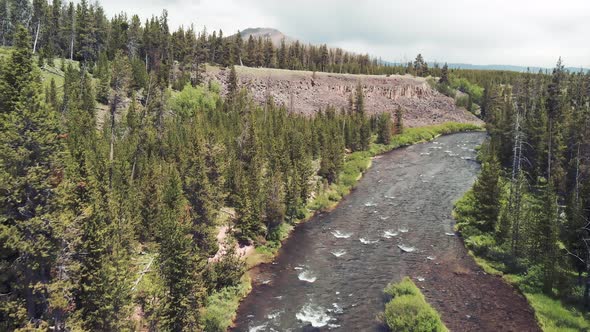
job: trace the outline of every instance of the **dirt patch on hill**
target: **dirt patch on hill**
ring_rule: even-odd
[[[453,99],[445,96],[430,87],[425,78],[395,75],[389,76],[340,74],[260,68],[253,68],[238,66],[236,68],[241,86],[249,90],[254,99],[259,102],[264,102],[268,97],[272,97],[276,102],[285,106],[291,112],[310,115],[329,106],[333,106],[339,109],[348,107],[350,97],[354,94],[357,84],[361,82],[365,96],[365,109],[370,114],[386,112],[392,113],[400,107],[405,110],[403,118],[405,126],[410,127],[438,124],[450,121],[464,123],[483,124],[479,119],[464,109],[456,107]],[[208,66],[206,76],[220,82],[224,91],[230,71]]]

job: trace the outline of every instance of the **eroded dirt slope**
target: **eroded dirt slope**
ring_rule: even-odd
[[[349,98],[354,92],[359,80],[363,87],[365,95],[365,107],[368,113],[394,112],[399,106],[404,109],[404,125],[410,127],[437,124],[449,121],[482,124],[479,119],[464,109],[460,109],[455,106],[454,100],[439,93],[430,87],[424,78],[394,75],[390,76],[337,74],[316,72],[244,67],[236,67],[241,86],[248,89],[256,101],[263,102],[269,95],[277,102],[286,106],[290,111],[305,114],[312,114],[329,106],[333,106],[337,108],[348,108]],[[230,71],[213,67],[207,67],[207,78],[213,78],[220,82],[224,91]]]

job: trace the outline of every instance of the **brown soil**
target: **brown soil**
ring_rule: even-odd
[[[424,78],[395,75],[389,76],[337,74],[316,72],[244,67],[236,67],[241,87],[246,87],[256,101],[263,102],[269,97],[288,108],[292,112],[309,115],[333,105],[338,109],[344,109],[348,107],[350,97],[354,94],[357,85],[359,81],[363,87],[365,96],[365,109],[370,114],[385,112],[394,113],[400,106],[404,111],[403,119],[405,126],[410,127],[438,124],[451,121],[465,123],[482,124],[479,119],[464,109],[456,107],[453,99],[445,96],[432,89]],[[215,67],[208,67],[206,76],[220,82],[224,91],[229,71]]]
[[[456,253],[436,259],[438,264],[422,264],[425,269],[422,273],[426,279],[422,282],[417,282],[427,299],[440,313],[446,326],[452,331],[512,331],[516,332],[531,331],[541,331],[536,322],[533,309],[529,305],[524,296],[507,283],[499,276],[487,274],[479,267],[469,255],[464,247],[457,248]]]

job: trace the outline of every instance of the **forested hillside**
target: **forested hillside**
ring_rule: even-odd
[[[206,261],[217,253],[216,222],[222,207],[229,206],[235,211],[234,234],[243,243],[262,243],[275,237],[283,222],[302,217],[309,195],[338,180],[346,147],[354,151],[368,149],[374,122],[364,114],[362,93],[357,94],[354,108],[343,115],[329,109],[314,118],[291,115],[269,103],[260,108],[235,87],[225,100],[220,99],[215,82],[205,86],[186,85],[180,92],[171,92],[153,73],[148,75],[146,92],[140,99],[128,55],[118,51],[112,61],[102,62],[101,74],[110,77],[107,88],[109,111],[101,131],[96,131],[95,92],[103,88],[99,83],[95,88],[87,71],[67,66],[62,92],[52,83],[45,93],[41,87],[39,71],[33,62],[30,37],[25,28],[18,26],[14,41],[14,49],[1,66],[2,146],[2,257],[2,323],[6,329],[52,326],[59,330],[76,327],[88,330],[116,330],[129,328],[132,300],[139,297],[149,321],[164,330],[197,329],[204,323],[199,319],[199,310],[207,293],[238,283],[243,268],[231,251],[211,264]],[[133,279],[143,266],[133,261],[137,252],[157,250],[158,277],[143,294],[134,294]],[[127,107],[121,107],[125,97],[131,100]],[[381,126],[392,126],[388,117]],[[318,161],[318,169],[313,168],[313,161]]]
[[[567,72],[560,59],[551,75],[530,73],[519,74],[508,84],[489,83],[484,95],[482,112],[485,116],[491,139],[480,150],[483,170],[472,190],[457,204],[458,228],[466,238],[466,245],[478,255],[486,259],[489,266],[506,274],[526,292],[540,319],[541,325],[548,330],[584,330],[588,328],[587,319],[575,312],[586,311],[590,306],[590,183],[589,179],[590,171],[590,75],[584,72]],[[573,312],[562,311],[560,302]]]
[[[222,307],[243,295],[246,264],[240,254],[245,247],[274,252],[292,225],[342,198],[352,187],[374,153],[458,130],[476,128],[476,114],[487,122],[490,138],[481,151],[483,170],[472,191],[457,206],[459,229],[475,254],[486,257],[496,269],[517,277],[526,291],[579,307],[590,305],[589,207],[590,203],[590,74],[566,72],[560,61],[551,75],[497,71],[458,70],[428,65],[421,54],[404,66],[390,66],[378,59],[337,48],[282,41],[276,45],[271,40],[184,27],[171,31],[166,12],[147,19],[125,12],[108,19],[99,3],[37,0],[0,0],[0,265],[0,330],[107,331],[143,330],[172,331],[226,330],[235,309]],[[266,93],[262,98],[241,81],[234,65],[308,71],[348,74],[347,102],[319,105],[312,116],[293,112],[293,105],[317,105],[292,94],[277,101]],[[418,105],[425,115],[438,106],[436,125],[451,120],[468,124],[440,125],[434,129],[404,129],[404,102],[384,113],[369,108],[366,90],[354,74],[381,75],[408,74],[421,77],[419,88],[404,93],[429,94],[435,105]],[[205,72],[207,64],[224,69],[223,82]],[[456,104],[473,113],[456,116]],[[411,126],[425,124],[415,117]],[[386,83],[398,78],[378,77]]]
[[[368,150],[373,140],[388,145],[392,134],[402,132],[401,111],[394,126],[390,115],[367,116],[362,88],[356,88],[346,109],[325,108],[313,118],[289,113],[269,100],[262,105],[253,102],[247,93],[239,89],[236,71],[230,68],[228,94],[222,99],[217,82],[202,80],[201,70],[205,63],[228,65],[240,60],[253,65],[272,65],[252,62],[265,57],[254,54],[263,50],[259,42],[223,38],[222,32],[210,34],[181,30],[169,33],[166,13],[142,23],[138,17],[121,14],[108,21],[99,5],[36,1],[3,1],[0,5],[2,23],[0,33],[4,47],[0,61],[0,193],[0,330],[33,329],[107,331],[143,329],[170,331],[224,330],[228,313],[205,309],[212,294],[239,284],[245,267],[237,255],[234,243],[264,245],[280,239],[285,226],[308,215],[307,205],[312,197],[342,197],[332,184],[343,181],[350,187],[362,166],[349,165],[352,178],[341,177],[345,161],[355,162],[345,153]],[[320,49],[296,44],[290,45],[288,59],[281,50],[267,49],[269,55],[294,67],[334,69],[335,62],[317,55]],[[340,54],[339,67],[348,72],[367,72],[381,68],[367,58],[331,50]],[[220,253],[216,229],[230,218],[230,234]]]

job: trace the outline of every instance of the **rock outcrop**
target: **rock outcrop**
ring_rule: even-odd
[[[348,108],[349,100],[354,93],[359,82],[363,88],[365,96],[365,110],[370,114],[385,112],[394,113],[400,106],[404,111],[404,124],[409,127],[428,125],[452,121],[457,122],[482,124],[479,119],[464,109],[457,108],[453,99],[445,96],[430,87],[426,79],[407,76],[392,75],[388,77],[372,75],[354,75],[258,68],[236,67],[241,87],[247,88],[256,101],[263,102],[270,96],[279,104],[283,104],[291,112],[309,115],[331,106],[341,109]],[[220,82],[224,91],[230,70],[209,67],[206,76]]]

